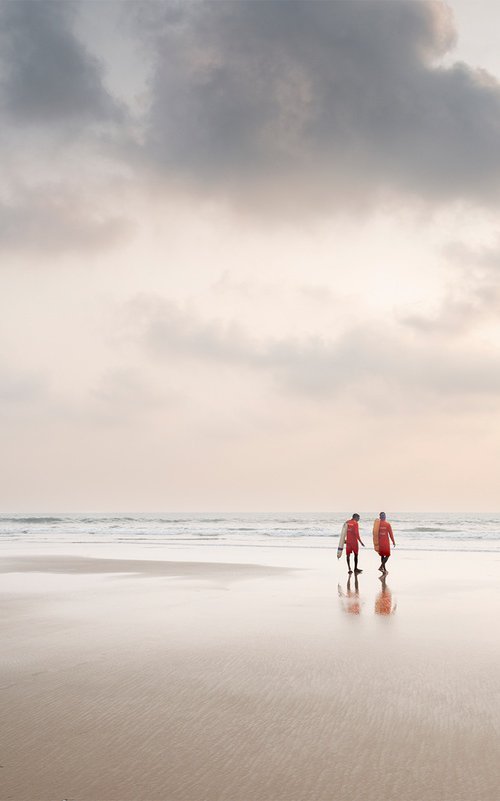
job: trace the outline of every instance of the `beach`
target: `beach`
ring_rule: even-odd
[[[333,549],[212,547],[158,549],[153,560],[138,549],[136,557],[91,556],[65,546],[67,553],[3,552],[1,563],[0,623],[2,636],[1,687],[1,798],[6,800],[149,801],[160,798],[175,801],[287,801],[321,799],[436,801],[489,801],[496,797],[500,775],[498,641],[498,554],[394,552],[384,589],[378,576],[376,554],[367,550],[361,554],[363,574],[348,584],[345,562],[337,562]]]
[[[0,97],[3,168],[0,200],[0,445],[0,801],[500,801],[500,347],[500,2],[333,0],[202,0],[0,0]]]

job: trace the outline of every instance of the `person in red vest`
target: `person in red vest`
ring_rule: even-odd
[[[359,541],[364,548],[364,544],[360,538],[358,522],[360,518],[359,514],[355,513],[349,521],[347,521],[346,544],[346,554],[349,574],[352,573],[350,561],[351,552],[354,554],[354,573],[357,574],[361,573],[362,571],[358,569],[358,543]]]
[[[386,519],[386,514],[382,511],[379,516],[380,520],[378,531],[378,552],[381,558],[381,564],[379,568],[383,575],[387,574],[386,563],[390,556],[391,552],[390,545],[390,540],[395,548],[396,543],[395,542],[391,525]]]

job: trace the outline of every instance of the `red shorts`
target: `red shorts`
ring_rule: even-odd
[[[378,552],[381,557],[390,557],[390,544],[388,535],[383,537],[379,537],[379,548]]]
[[[346,555],[348,556],[352,553],[353,553],[358,556],[358,544],[352,545],[348,543],[346,546]]]

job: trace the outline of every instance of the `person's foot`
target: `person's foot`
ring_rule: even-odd
[[[361,569],[356,568],[354,572],[357,574],[359,574],[363,572]]]
[[[353,571],[350,569],[348,570],[348,574],[352,574]]]
[[[378,570],[383,572],[384,571],[384,567],[382,565],[378,567]]]

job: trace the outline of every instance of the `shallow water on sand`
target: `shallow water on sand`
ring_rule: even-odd
[[[336,561],[334,549],[270,549],[235,546],[164,547],[151,559],[151,548],[111,545],[104,560],[99,549],[83,557],[78,546],[57,553],[5,555],[0,560],[0,630],[3,646],[0,680],[2,796],[20,801],[72,798],[88,801],[151,801],[154,797],[184,801],[328,801],[355,798],[359,801],[493,801],[500,780],[498,643],[495,634],[499,611],[499,555],[395,551],[385,582],[379,579],[376,554],[368,549],[359,556],[364,573],[349,579],[344,560]]]

